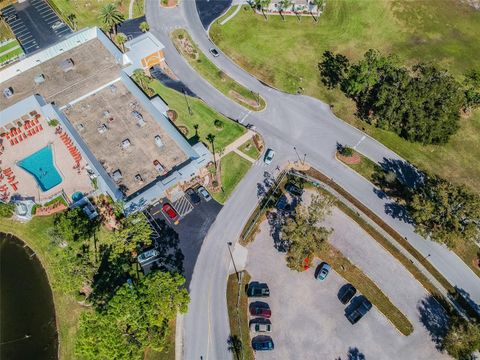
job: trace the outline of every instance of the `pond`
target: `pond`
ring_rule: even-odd
[[[45,271],[33,251],[17,238],[0,233],[0,359],[24,359],[49,360],[58,358],[58,340],[52,294]]]

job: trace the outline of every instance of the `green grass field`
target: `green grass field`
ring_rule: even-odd
[[[117,0],[113,1],[109,0],[98,0],[94,1],[86,0],[78,0],[74,1],[66,0],[50,0],[59,10],[63,18],[67,17],[70,14],[75,14],[78,26],[78,29],[91,26],[102,26],[102,24],[98,18],[98,14],[101,8],[105,5],[112,2],[117,5],[120,12],[128,19],[129,0]],[[133,13],[134,17],[138,17],[144,15],[144,4],[143,0],[135,0],[133,8]]]
[[[0,64],[15,57],[16,56],[18,56],[24,53],[21,47],[18,48],[14,49],[1,56],[0,57]]]
[[[199,99],[188,97],[188,101],[193,114],[189,115],[187,104],[184,95],[163,85],[158,80],[153,80],[151,87],[168,104],[169,108],[174,110],[178,113],[178,117],[174,124],[178,127],[185,126],[188,130],[187,139],[192,143],[199,141],[204,142],[211,150],[211,144],[206,140],[206,136],[210,133],[215,135],[215,148],[217,152],[235,140],[246,132],[245,128],[220,114],[215,111]],[[220,120],[224,127],[220,129],[214,126],[214,120]],[[194,127],[195,123],[199,125],[197,135]]]
[[[314,96],[334,105],[334,110],[339,117],[362,129],[402,156],[421,168],[435,173],[456,183],[465,184],[475,191],[480,192],[480,147],[477,140],[480,135],[480,110],[476,111],[470,118],[461,120],[461,128],[448,144],[443,146],[425,146],[410,143],[389,132],[374,128],[356,119],[354,103],[345,97],[339,90],[329,91],[321,83],[317,66],[325,50],[331,50],[345,54],[352,60],[358,60],[370,48],[375,48],[385,53],[395,53],[406,66],[419,62],[432,62],[446,68],[459,78],[466,70],[480,66],[480,42],[477,37],[480,32],[480,12],[461,1],[439,0],[411,1],[387,0],[369,1],[339,0],[328,2],[325,12],[316,24],[311,17],[302,17],[300,22],[294,17],[286,17],[286,21],[282,21],[280,16],[270,16],[266,22],[261,15],[255,15],[247,5],[232,19],[222,27],[217,20],[211,27],[210,34],[215,43],[241,66],[264,81],[289,92],[296,92],[301,86],[307,95]]]
[[[266,105],[264,99],[257,94],[251,91],[228,76],[215,66],[195,44],[186,30],[182,29],[177,29],[171,33],[171,38],[176,48],[196,71],[216,88],[226,96],[230,98],[234,101],[247,108],[254,111],[259,111],[264,109]],[[191,52],[187,51],[184,41],[188,41],[188,43],[191,47]]]
[[[221,159],[221,179],[223,190],[223,192],[213,193],[212,196],[219,202],[223,204],[226,201],[237,185],[249,170],[252,164],[247,160],[243,158],[234,152],[230,152]]]
[[[253,159],[258,159],[259,155],[260,157],[260,153],[259,151],[255,145],[254,141],[251,139],[250,139],[239,147],[239,150]]]
[[[6,51],[11,49],[15,47],[20,45],[17,40],[13,40],[2,46],[0,46],[0,53],[6,52]]]

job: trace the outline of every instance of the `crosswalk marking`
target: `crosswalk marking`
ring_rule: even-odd
[[[184,196],[182,196],[176,201],[172,204],[174,208],[181,217],[185,216],[187,214],[191,211],[193,210],[193,206],[188,199]]]

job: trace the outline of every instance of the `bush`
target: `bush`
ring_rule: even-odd
[[[0,217],[8,218],[12,216],[13,214],[14,209],[14,205],[0,202]]]
[[[59,125],[59,121],[56,119],[52,119],[48,121],[47,124],[52,127],[57,127],[55,126]]]
[[[219,130],[223,129],[224,125],[222,121],[218,119],[217,118],[214,122],[214,126]]]
[[[353,156],[354,152],[355,151],[351,148],[347,146],[343,146],[340,151],[341,155],[346,156],[344,157],[349,157]]]

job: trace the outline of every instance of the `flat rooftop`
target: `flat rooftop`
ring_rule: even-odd
[[[158,161],[167,172],[189,159],[185,153],[152,116],[140,103],[120,80],[85,98],[64,109],[65,114],[94,155],[110,176],[115,180],[113,173],[119,170],[122,177],[116,181],[127,197],[150,183],[161,175],[154,165],[154,160]],[[158,145],[155,138],[158,134],[160,138]]]
[[[0,108],[4,109],[25,98],[37,93],[43,96],[47,103],[54,102],[57,106],[62,106],[80,97],[93,91],[100,86],[110,82],[120,77],[121,66],[117,64],[115,58],[103,45],[101,41],[95,38],[80,45],[15,76],[9,80],[0,83],[1,90],[12,86],[14,94],[8,99],[0,95]],[[64,61],[70,59],[74,62],[70,71],[65,72],[60,66]],[[45,80],[42,84],[36,84],[35,77],[39,75],[43,75]]]

